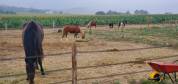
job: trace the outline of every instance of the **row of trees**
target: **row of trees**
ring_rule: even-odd
[[[4,11],[0,10],[0,14],[16,14],[16,12],[10,11]]]
[[[127,15],[131,14],[130,11],[123,12],[119,12],[110,10],[107,12],[102,11],[98,11],[94,14],[97,15]],[[134,14],[140,15],[144,15],[149,14],[148,11],[144,10],[136,10],[135,9]]]

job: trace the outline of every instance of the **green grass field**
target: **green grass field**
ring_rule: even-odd
[[[176,48],[178,47],[178,27],[174,28],[167,28],[153,27],[149,29],[148,28],[134,29],[136,28],[132,29],[125,29],[122,33],[120,30],[106,31],[100,31],[92,30],[92,34],[90,35],[86,35],[91,37],[96,37],[100,39],[111,41],[129,41],[133,42],[140,43],[148,44],[156,46],[168,46]],[[89,30],[87,33],[90,34]]]

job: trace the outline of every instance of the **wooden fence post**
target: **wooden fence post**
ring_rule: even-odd
[[[150,29],[151,18],[153,18],[151,16],[147,16],[147,28]]]
[[[72,48],[72,84],[77,84],[77,61],[76,57],[77,53],[77,50],[75,42],[74,41]]]
[[[55,21],[53,19],[52,27],[53,25],[53,31],[55,27]]]

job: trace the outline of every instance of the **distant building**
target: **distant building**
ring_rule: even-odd
[[[54,14],[54,11],[49,10],[49,11],[44,12],[47,14]]]

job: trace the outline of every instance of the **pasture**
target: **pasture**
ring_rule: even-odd
[[[173,60],[177,59],[178,55],[177,48],[178,44],[177,33],[178,27],[164,27],[164,28],[159,25],[154,25],[149,29],[145,28],[146,25],[128,25],[124,31],[122,32],[116,29],[109,29],[108,26],[93,28],[91,32],[82,26],[82,30],[86,30],[86,41],[76,41],[78,53],[77,55],[78,73],[77,71],[78,77],[78,84],[117,84],[118,79],[121,84],[130,84],[127,82],[133,79],[137,81],[141,79],[146,79],[151,68],[144,63],[144,61],[149,60],[155,60],[172,62]],[[45,76],[41,76],[38,72],[35,78],[36,84],[71,84],[71,53],[71,49],[72,43],[76,40],[71,33],[68,38],[61,39],[62,35],[61,33],[57,33],[57,29],[45,28],[45,36],[43,44],[44,52],[46,56],[44,60],[44,65],[45,71],[47,71]],[[22,30],[8,30],[7,31],[3,30],[0,31],[0,57],[1,59],[5,58],[9,58],[24,57],[24,53],[22,43]],[[26,84],[25,64],[24,59],[15,59],[17,60],[2,61],[0,64],[0,84]],[[77,40],[81,40],[79,37]]]

